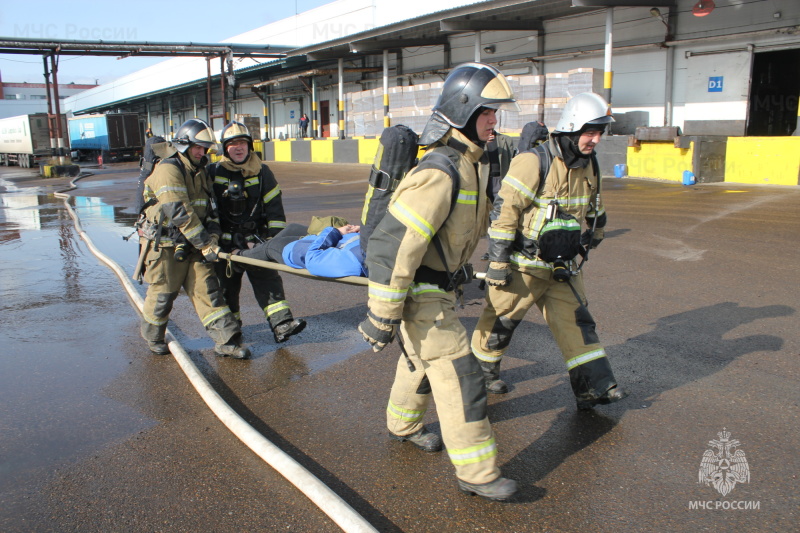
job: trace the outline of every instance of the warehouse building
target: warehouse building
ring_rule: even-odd
[[[230,119],[242,119],[263,140],[258,146],[267,160],[371,163],[379,133],[386,125],[403,123],[420,132],[449,68],[474,59],[493,64],[509,77],[522,106],[521,114],[502,115],[498,130],[514,135],[530,120],[542,120],[552,129],[568,97],[590,89],[610,99],[617,120],[603,146],[601,161],[605,174],[684,181],[687,171],[699,182],[725,181],[797,185],[800,163],[797,98],[800,93],[800,4],[794,0],[596,0],[499,0],[466,4],[443,0],[404,2],[404,20],[398,20],[390,0],[340,0],[229,39],[233,43],[274,45],[286,54],[282,58],[257,60],[245,57],[175,58],[65,99],[71,113],[137,112],[154,132],[167,135],[184,120],[196,116],[210,122],[217,131]],[[313,118],[308,139],[297,139],[300,113]]]

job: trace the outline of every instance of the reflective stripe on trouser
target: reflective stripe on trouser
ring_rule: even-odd
[[[208,334],[216,343],[223,344],[227,342],[234,336],[240,333],[239,327],[223,298],[218,279],[211,265],[199,261],[199,254],[193,254],[184,262],[174,261],[174,249],[161,247],[159,251],[150,250],[145,260],[146,266],[144,281],[149,284],[144,303],[143,320],[155,326],[161,326],[167,323],[173,302],[180,289],[184,288]]]
[[[507,350],[514,330],[534,303],[540,309],[561,351],[566,365],[570,369],[606,355],[595,330],[595,323],[586,306],[579,303],[568,283],[546,280],[513,269],[509,285],[502,287],[488,286],[485,307],[474,331],[471,344],[473,351],[481,361],[498,362]],[[580,273],[569,281],[585,304],[586,300],[582,277]]]
[[[406,300],[401,327],[401,333],[405,348],[416,368],[415,372],[410,371],[403,355],[399,360],[387,410],[387,426],[390,431],[399,435],[412,434],[422,427],[424,414],[432,397],[436,404],[443,440],[458,478],[470,483],[488,483],[501,475],[496,463],[497,450],[494,437],[487,415],[487,401],[482,372],[477,360],[470,353],[466,331],[455,313],[455,301],[453,293],[435,291],[415,293]]]
[[[243,272],[231,271],[231,278],[227,277],[227,262],[216,262],[215,269],[221,285],[226,302],[237,319],[241,319],[240,304],[240,294],[243,276],[246,274],[251,284],[256,301],[262,309],[268,322],[272,328],[284,322],[293,318],[289,305],[285,300],[285,293],[281,278],[275,270],[264,268],[248,268]]]

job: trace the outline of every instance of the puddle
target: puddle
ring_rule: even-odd
[[[71,458],[152,424],[127,406],[108,398],[102,389],[127,369],[129,362],[122,332],[131,329],[133,314],[116,277],[109,269],[102,267],[82,242],[62,201],[51,194],[38,194],[3,183],[5,190],[0,197],[0,309],[4,320],[0,341],[3,347],[0,359],[0,444],[4,457],[0,464],[0,491],[29,469]],[[124,246],[135,253],[136,243],[124,243],[120,237],[131,217],[88,198],[79,208],[91,222],[93,234],[107,234],[121,255]]]

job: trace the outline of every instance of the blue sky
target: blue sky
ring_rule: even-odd
[[[0,36],[7,38],[30,38],[39,39],[186,42],[217,42],[328,3],[333,0],[238,0],[234,2],[194,2],[138,0],[133,2],[60,1],[46,0],[42,1],[19,0],[4,2],[0,15]],[[92,83],[96,80],[103,83],[163,60],[159,58],[134,58],[63,56],[59,63],[59,83]],[[44,82],[42,60],[40,55],[0,54],[0,73],[4,82],[21,82],[40,83]]]

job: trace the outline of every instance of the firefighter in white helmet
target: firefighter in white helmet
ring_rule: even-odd
[[[546,143],[514,157],[494,205],[495,218],[489,231],[489,267],[486,274],[486,305],[472,337],[472,350],[482,365],[487,391],[501,395],[509,390],[499,376],[501,361],[509,346],[514,331],[534,304],[541,310],[562,353],[579,410],[619,401],[627,395],[617,383],[595,329],[595,322],[588,310],[578,256],[597,246],[603,238],[607,218],[602,200],[600,174],[594,150],[609,123],[615,122],[603,97],[593,93],[582,93],[569,100],[555,129]]]
[[[502,477],[496,461],[497,445],[487,415],[487,399],[480,366],[470,350],[467,332],[457,317],[455,290],[459,284],[455,274],[470,258],[487,227],[490,205],[487,199],[488,169],[484,156],[484,146],[496,123],[496,109],[508,106],[517,108],[512,91],[502,73],[487,65],[471,62],[454,68],[445,81],[442,92],[419,142],[428,149],[418,165],[401,181],[390,202],[388,209],[369,240],[366,262],[369,272],[368,317],[358,328],[376,352],[384,348],[400,330],[401,344],[411,363],[400,357],[387,408],[387,427],[395,439],[410,442],[427,451],[439,451],[443,441],[423,426],[423,419],[431,398],[436,402],[444,442],[461,490],[495,500],[507,500],[516,490],[516,481]]]

